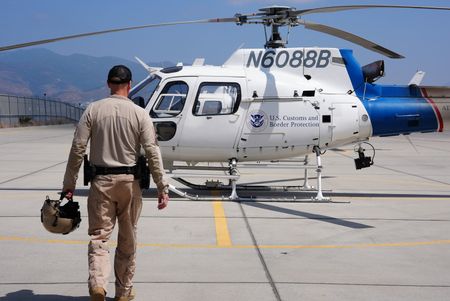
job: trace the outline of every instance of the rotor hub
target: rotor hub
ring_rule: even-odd
[[[297,16],[295,13],[296,9],[292,7],[284,6],[272,6],[259,9],[260,13],[258,15],[262,16],[262,20],[264,24],[269,26],[274,24],[280,26],[295,25],[297,22]]]
[[[258,13],[251,15],[236,15],[237,19],[237,24],[241,25],[245,23],[262,24],[266,26],[271,28],[270,38],[268,39],[266,38],[265,48],[283,48],[287,45],[287,40],[283,40],[279,31],[279,28],[285,26],[294,26],[298,25],[298,17],[295,13],[296,9],[292,7],[284,6],[271,6],[269,7],[261,8]]]

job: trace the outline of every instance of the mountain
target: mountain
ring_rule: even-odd
[[[114,65],[123,64],[129,67],[132,71],[135,83],[141,80],[147,76],[147,71],[138,63],[115,57],[95,57],[86,55],[76,54],[66,56],[58,54],[46,49],[29,49],[2,53],[0,55],[0,94],[9,94],[23,96],[36,96],[76,103],[86,102],[105,97],[109,92],[106,86],[106,77],[109,70]],[[168,62],[160,63],[147,63],[151,66],[167,66],[174,65]]]

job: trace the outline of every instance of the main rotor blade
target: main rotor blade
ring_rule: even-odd
[[[71,35],[54,38],[40,40],[18,44],[4,46],[0,47],[0,52],[3,51],[21,48],[44,44],[52,43],[54,42],[85,37],[105,34],[117,32],[128,31],[142,29],[146,28],[168,26],[186,24],[212,23],[237,22],[237,17],[231,18],[224,18],[208,19],[188,21],[174,22],[160,23],[129,27],[112,29],[93,32]]]
[[[293,13],[298,16],[303,15],[315,13],[325,13],[342,11],[360,9],[383,8],[389,8],[412,9],[419,9],[442,10],[450,10],[450,7],[445,7],[423,6],[418,6],[396,5],[350,5],[346,6],[335,6],[315,8],[294,11]]]
[[[375,43],[353,34],[336,28],[321,24],[307,21],[303,20],[299,20],[299,24],[304,25],[306,29],[314,30],[340,38],[356,44],[361,46],[372,51],[379,53],[388,57],[397,59],[405,57],[395,52]]]

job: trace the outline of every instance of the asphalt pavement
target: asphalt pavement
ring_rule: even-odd
[[[158,212],[154,189],[145,192],[144,206],[139,223],[137,266],[135,278],[136,300],[260,300],[450,300],[450,136],[447,132],[371,139],[376,151],[375,165],[367,169],[355,171],[353,146],[330,150],[322,157],[324,195],[332,197],[333,203],[321,203],[293,201],[236,202],[230,201],[193,201],[173,195],[167,209]],[[82,221],[79,229],[65,236],[52,234],[43,229],[40,220],[40,209],[46,196],[56,198],[60,189],[74,129],[72,125],[0,129],[0,301],[30,300],[35,301],[74,301],[89,300],[87,285],[87,221],[86,198],[88,189],[80,182],[74,197],[81,205]],[[241,184],[279,186],[302,185],[303,171],[297,161],[284,161],[275,164],[257,163],[240,165]],[[301,193],[259,191],[262,196],[288,197],[305,195]],[[110,301],[114,295],[114,279],[111,278],[108,295]],[[224,191],[203,191],[204,195],[219,196]],[[310,170],[310,184],[315,185],[315,174]],[[110,247],[113,256],[115,235]],[[172,180],[179,189],[186,187]]]

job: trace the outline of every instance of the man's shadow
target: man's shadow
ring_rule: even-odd
[[[75,297],[65,296],[53,294],[36,294],[31,290],[24,290],[26,289],[13,292],[9,293],[2,297],[0,297],[0,301],[87,301],[91,300],[89,296],[83,296]],[[106,300],[114,300],[112,299],[106,298]]]

